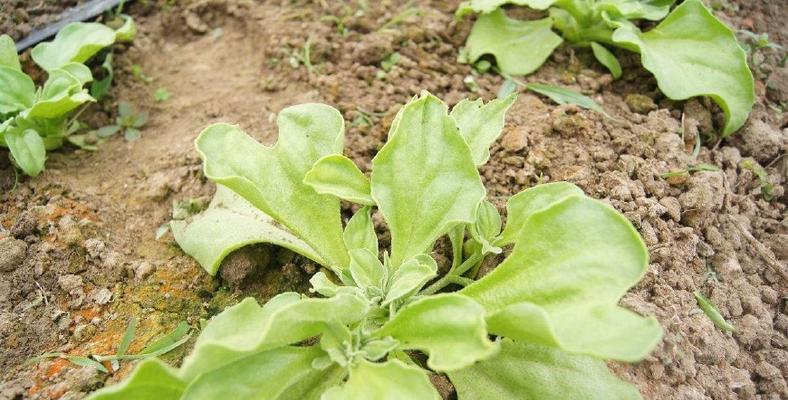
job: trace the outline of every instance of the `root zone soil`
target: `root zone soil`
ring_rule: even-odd
[[[211,278],[177,248],[169,234],[156,241],[156,229],[169,220],[173,201],[209,198],[214,187],[204,179],[191,141],[210,122],[234,122],[266,144],[276,141],[275,114],[288,105],[320,101],[337,107],[346,118],[348,155],[367,171],[399,106],[425,88],[452,104],[466,97],[494,98],[502,78],[485,73],[466,84],[472,68],[454,62],[471,24],[452,19],[456,2],[416,1],[406,5],[385,0],[365,8],[354,2],[257,2],[234,0],[201,0],[182,4],[142,2],[131,7],[141,33],[130,47],[116,50],[116,83],[112,98],[92,107],[84,120],[95,127],[108,123],[119,99],[151,112],[151,117],[137,142],[114,138],[92,153],[67,148],[50,154],[46,172],[36,179],[23,179],[14,189],[15,175],[7,161],[0,161],[0,242],[24,248],[21,254],[0,249],[0,399],[74,399],[128,374],[133,362],[108,375],[58,359],[24,366],[25,359],[51,350],[76,355],[113,354],[131,316],[141,319],[132,353],[184,320],[194,325],[249,294],[263,301],[285,290],[304,291],[315,266],[285,251],[261,247],[243,249],[226,260],[221,278]],[[720,122],[719,112],[706,101],[670,102],[632,56],[624,56],[625,76],[615,83],[585,50],[563,46],[530,81],[558,84],[582,91],[600,103],[615,119],[522,93],[507,118],[505,130],[482,173],[491,196],[502,209],[508,196],[539,182],[568,180],[615,207],[631,220],[648,244],[652,261],[645,279],[622,299],[625,307],[659,318],[666,338],[646,360],[636,364],[610,364],[618,375],[636,385],[646,399],[778,399],[788,397],[788,309],[785,262],[788,257],[788,222],[785,218],[788,118],[780,107],[788,101],[786,71],[779,50],[752,54],[758,100],[748,124],[730,140],[707,143],[693,156],[694,131],[706,132]],[[769,33],[772,42],[786,44],[787,8],[765,0],[724,2],[716,14],[734,28]],[[697,307],[693,291],[704,292],[738,331],[723,333]],[[773,199],[764,199],[758,177],[740,163],[749,156],[766,168],[773,187]],[[664,179],[661,174],[703,162],[719,169]],[[190,343],[164,357],[176,365],[188,350]],[[173,95],[163,103],[154,101],[153,92],[164,87]],[[137,64],[153,82],[138,81],[129,70]],[[396,51],[402,58],[387,71],[380,63]],[[442,394],[451,399],[454,389],[439,379]],[[309,69],[302,61],[308,47]]]

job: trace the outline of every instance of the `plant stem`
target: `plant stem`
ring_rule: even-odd
[[[474,281],[471,279],[460,276],[476,264],[483,256],[481,252],[475,253],[461,264],[458,268],[451,270],[445,275],[428,287],[420,292],[421,295],[430,295],[435,293],[450,284],[458,284],[464,286],[466,286]]]

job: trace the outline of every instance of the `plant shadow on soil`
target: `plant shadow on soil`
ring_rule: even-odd
[[[112,99],[91,107],[84,121],[98,128],[112,119],[116,101],[124,99],[152,115],[137,142],[114,137],[94,153],[65,149],[49,154],[46,172],[34,179],[23,179],[13,191],[14,173],[3,151],[0,176],[0,398],[80,398],[93,389],[120,379],[134,366],[129,362],[111,376],[58,359],[24,367],[25,359],[52,350],[78,355],[114,353],[131,315],[141,319],[132,353],[185,319],[193,325],[250,294],[263,301],[284,290],[306,292],[308,278],[318,267],[291,253],[262,246],[243,249],[226,259],[221,279],[208,276],[166,236],[156,241],[155,230],[170,219],[172,201],[194,198],[209,199],[214,186],[203,178],[193,141],[202,128],[213,122],[236,123],[267,145],[276,141],[275,114],[288,105],[320,101],[339,108],[347,122],[346,153],[366,172],[399,106],[425,88],[451,104],[467,97],[493,98],[503,80],[491,74],[476,75],[477,90],[465,84],[472,68],[454,62],[471,24],[452,19],[456,2],[416,1],[419,12],[388,29],[379,29],[403,10],[399,2],[383,1],[358,15],[356,3],[326,5],[322,2],[282,5],[236,0],[203,0],[165,9],[153,2],[131,6],[141,32],[130,47],[116,50],[117,85]],[[653,80],[632,55],[621,54],[626,76],[615,83],[593,60],[587,50],[563,47],[528,81],[558,84],[583,91],[603,105],[616,121],[573,106],[561,106],[524,92],[507,116],[506,128],[481,173],[492,199],[502,211],[507,197],[539,182],[569,180],[624,213],[640,231],[651,251],[648,275],[622,299],[623,306],[657,317],[667,333],[663,342],[647,359],[634,365],[610,364],[617,374],[636,385],[646,399],[788,398],[785,374],[788,369],[788,308],[784,265],[788,255],[788,222],[785,218],[787,116],[768,107],[788,100],[785,73],[776,54],[755,55],[758,102],[748,124],[732,139],[702,147],[696,158],[692,154],[692,132],[706,132],[719,125],[720,113],[706,101],[671,102],[660,95]],[[727,5],[718,15],[734,26],[771,34],[773,42],[787,44],[783,26],[788,10],[765,1],[751,0]],[[720,332],[698,308],[692,292],[698,290],[706,294],[738,331],[732,334]],[[748,156],[767,168],[774,187],[774,200],[764,200],[756,175],[739,165]],[[662,173],[704,162],[720,169],[662,180]],[[136,63],[154,80],[148,84],[135,79],[129,71]],[[346,17],[347,35],[320,16]],[[380,63],[396,50],[402,57],[386,72]],[[176,365],[188,350],[189,344],[164,357]],[[166,88],[173,96],[164,102],[153,101],[156,88]],[[311,72],[299,60],[309,45]],[[442,393],[451,398],[453,388],[437,378]]]

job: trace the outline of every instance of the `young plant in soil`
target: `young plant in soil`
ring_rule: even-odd
[[[722,136],[731,135],[745,123],[754,103],[754,84],[752,74],[747,64],[745,51],[740,47],[733,32],[711,14],[699,0],[686,0],[670,12],[673,0],[470,0],[463,3],[456,12],[459,17],[472,13],[481,13],[474,25],[459,60],[471,64],[487,54],[493,55],[500,70],[507,75],[525,75],[537,70],[565,38],[571,45],[590,47],[596,59],[610,71],[615,79],[623,74],[618,59],[607,47],[617,47],[640,54],[643,67],[654,74],[661,91],[670,99],[682,100],[697,96],[708,96],[720,106],[726,116]],[[525,6],[538,10],[547,10],[549,16],[543,19],[526,21],[508,17],[502,7],[508,4]],[[637,20],[662,21],[647,32],[643,32],[632,22]]]
[[[602,202],[586,197],[576,185],[558,182],[534,187],[509,198],[505,228],[496,207],[485,199],[486,192],[477,168],[489,160],[489,147],[502,130],[506,110],[515,102],[513,96],[483,104],[481,100],[460,102],[450,111],[440,99],[426,93],[403,106],[393,123],[386,143],[372,161],[371,179],[343,154],[344,121],[337,109],[316,103],[285,108],[278,116],[279,142],[272,147],[264,146],[233,125],[217,124],[206,128],[196,141],[206,176],[219,185],[209,209],[189,220],[171,223],[177,242],[212,275],[228,253],[247,244],[265,242],[289,248],[326,267],[310,279],[315,298],[292,292],[276,296],[262,306],[250,297],[210,319],[180,368],[173,368],[156,359],[142,361],[125,381],[92,394],[91,399],[275,399],[440,399],[429,375],[446,373],[461,399],[583,398],[598,399],[640,398],[637,389],[608,372],[605,360],[638,361],[661,340],[662,330],[654,317],[645,318],[617,305],[619,298],[643,276],[647,266],[647,250],[637,232],[621,214]],[[454,255],[449,270],[440,276],[438,264],[430,254],[437,239],[447,235]],[[381,250],[371,216],[374,208],[384,217],[391,235],[390,250]],[[477,279],[482,260],[512,245],[511,253],[491,273]],[[343,200],[361,205],[343,227],[339,201]]]
[[[131,41],[137,31],[131,17],[126,17],[125,22],[117,31],[99,23],[72,23],[67,25],[58,33],[53,41],[38,44],[31,52],[32,60],[48,73],[48,78],[42,87],[37,88],[32,78],[22,71],[14,42],[7,34],[0,37],[0,146],[9,148],[13,161],[27,175],[36,176],[44,169],[46,151],[59,148],[74,130],[72,125],[77,121],[72,115],[76,109],[84,104],[95,100],[84,87],[93,77],[90,70],[84,63],[102,49],[118,41]]]

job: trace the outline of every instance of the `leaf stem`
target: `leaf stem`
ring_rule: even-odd
[[[462,263],[459,267],[450,269],[450,271],[445,275],[428,287],[420,292],[421,295],[430,295],[434,294],[438,291],[450,284],[457,284],[465,286],[473,282],[473,279],[464,277],[461,276],[483,258],[482,252],[477,252]]]

